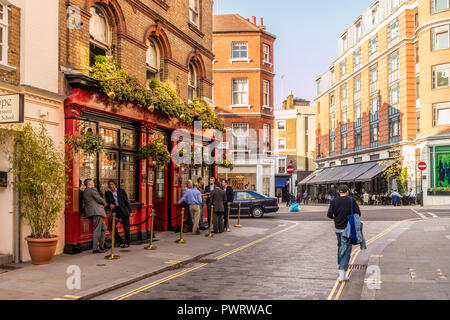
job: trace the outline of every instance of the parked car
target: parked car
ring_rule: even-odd
[[[247,191],[234,190],[234,200],[231,207],[230,214],[232,216],[236,216],[238,213],[239,204],[241,204],[241,216],[249,215],[255,218],[261,218],[267,213],[273,213],[279,210],[278,202],[278,198],[273,198],[267,197],[258,193],[254,191]]]

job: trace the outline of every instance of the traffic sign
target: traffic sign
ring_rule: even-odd
[[[295,170],[293,166],[291,165],[290,164],[287,168],[287,173],[291,175],[293,174]]]
[[[423,171],[427,169],[427,164],[424,162],[420,162],[418,165],[419,170]]]

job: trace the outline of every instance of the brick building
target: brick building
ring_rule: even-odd
[[[245,189],[254,190],[262,194],[274,196],[274,168],[271,156],[273,142],[271,138],[273,127],[273,103],[274,69],[273,60],[275,36],[268,32],[261,19],[257,25],[256,18],[246,19],[237,14],[229,15],[214,15],[213,29],[215,61],[213,67],[214,91],[214,102],[217,111],[224,121],[228,129],[227,140],[228,152],[234,157],[234,169],[231,173],[226,169],[219,169],[219,177],[229,179],[232,186],[236,189]]]
[[[309,101],[299,98],[294,97],[292,91],[287,98],[283,101],[282,109],[274,109],[275,123],[275,146],[276,168],[275,183],[276,195],[281,198],[285,198],[287,191],[295,195],[298,191],[303,191],[297,188],[297,182],[301,181],[316,169],[315,158],[315,121],[316,111]],[[294,166],[295,170],[292,176],[286,173],[286,168],[290,165]]]
[[[58,2],[50,0],[35,1],[1,0],[0,8],[0,102],[2,106],[0,112],[0,128],[8,127],[10,123],[17,123],[26,122],[37,126],[41,121],[45,125],[56,146],[63,148],[64,144],[63,109],[64,96],[59,94],[58,85]],[[0,189],[0,264],[30,260],[26,242],[24,238],[30,234],[29,227],[20,215],[20,208],[15,200],[18,195],[6,185],[13,182],[13,176],[7,172],[10,166],[4,154],[0,151],[0,176],[2,181]],[[64,215],[62,211],[54,233],[64,239]],[[61,254],[64,244],[61,240],[57,249]]]
[[[408,169],[408,185],[420,192],[420,174],[416,168],[419,161],[426,161],[429,169],[423,173],[424,204],[448,204],[449,197],[436,195],[429,189],[450,187],[450,90],[449,81],[450,45],[449,41],[450,1],[430,0],[419,1],[391,0],[380,0],[373,3],[339,38],[339,57],[332,64],[329,70],[317,79],[317,96],[315,100],[317,109],[317,162],[320,170],[307,179],[303,183],[324,188],[331,183],[350,183],[358,189],[382,194],[395,187],[397,183],[380,178],[381,171],[395,161],[394,151],[400,151],[404,167]],[[376,164],[380,161],[384,162],[382,166]]]
[[[164,84],[169,84],[186,103],[197,97],[211,99],[212,91],[212,0],[73,0],[59,1],[60,31],[59,61],[61,72],[61,86],[68,96],[65,105],[65,124],[66,134],[79,134],[80,130],[92,130],[105,139],[105,149],[97,156],[91,157],[83,155],[73,161],[73,175],[70,182],[70,203],[66,209],[66,235],[65,252],[74,253],[91,247],[91,224],[81,211],[80,202],[81,181],[92,177],[100,191],[104,193],[109,179],[115,179],[121,188],[126,190],[132,203],[133,213],[131,217],[132,225],[144,221],[153,209],[156,213],[155,228],[165,230],[175,227],[181,222],[177,217],[181,209],[177,204],[187,180],[202,176],[206,178],[215,174],[213,166],[204,165],[191,168],[170,163],[163,168],[152,167],[151,161],[137,160],[137,152],[141,146],[147,145],[156,138],[163,139],[170,151],[174,144],[171,140],[171,133],[176,129],[193,130],[191,125],[157,112],[152,112],[126,102],[115,105],[96,89],[96,83],[89,75],[89,69],[98,55],[112,56],[128,73],[145,86],[153,79],[158,79]],[[131,228],[133,239],[147,238],[150,222]]]

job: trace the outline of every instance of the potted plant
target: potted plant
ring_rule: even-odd
[[[64,150],[58,150],[43,124],[36,130],[29,123],[19,127],[9,127],[0,130],[0,149],[6,154],[11,165],[9,172],[13,174],[14,181],[11,185],[19,195],[21,210],[21,216],[25,219],[31,230],[31,234],[25,238],[28,243],[29,252],[33,263],[38,265],[50,263],[54,255],[59,237],[53,234],[58,220],[58,215],[64,208],[66,196],[66,185],[67,179],[65,168]]]
[[[81,133],[76,136],[66,136],[65,141],[67,145],[71,146],[73,153],[77,153],[81,150],[85,155],[90,156],[94,155],[101,152],[103,147],[104,142],[101,136],[94,134],[90,128],[86,130],[82,127]]]
[[[142,146],[138,152],[137,157],[139,159],[144,159],[148,160],[151,158],[154,164],[158,167],[163,166],[169,161],[171,156],[166,145],[164,143],[162,139],[156,139],[151,142],[151,144],[146,146]]]

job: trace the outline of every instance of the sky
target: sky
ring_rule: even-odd
[[[320,1],[292,0],[214,0],[214,14],[229,14],[236,13],[246,18],[256,16],[258,24],[260,16],[264,18],[264,22],[269,32],[277,36],[274,49],[274,63],[276,76],[274,86],[274,100],[275,108],[281,108],[284,99],[292,89],[294,96],[314,101],[316,91],[316,85],[315,80],[331,66],[333,61],[337,58],[338,46],[338,37],[369,7],[373,0],[324,0]]]

